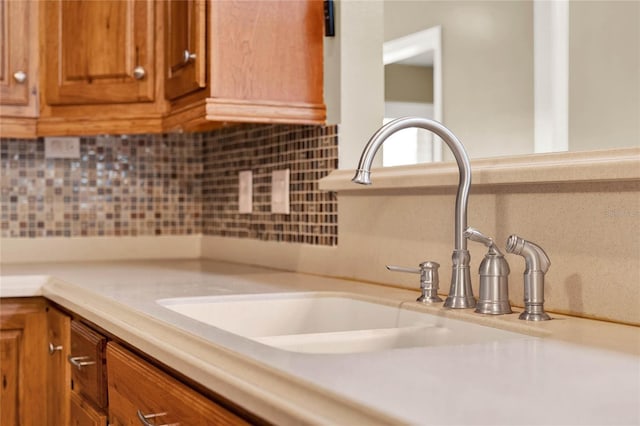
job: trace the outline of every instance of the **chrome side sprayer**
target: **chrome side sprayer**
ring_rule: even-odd
[[[524,257],[525,261],[524,282],[524,311],[518,318],[522,320],[539,321],[550,320],[551,318],[544,310],[544,283],[545,275],[551,264],[550,260],[544,250],[539,246],[516,235],[511,235],[507,240],[506,251]]]

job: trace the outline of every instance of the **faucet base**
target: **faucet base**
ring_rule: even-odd
[[[467,249],[453,251],[452,258],[453,265],[452,268],[452,275],[450,292],[443,305],[445,308],[460,309],[467,309],[476,307],[476,300],[473,295],[469,266],[470,262],[470,255]]]
[[[492,315],[497,315],[508,314],[512,313],[512,309],[508,300],[500,301],[488,301],[478,300],[475,311],[476,313]]]
[[[448,296],[443,306],[446,308],[457,309],[468,309],[476,307],[476,299],[472,296],[458,296],[456,297]]]
[[[519,319],[521,320],[534,321],[542,321],[551,320],[551,318],[546,312],[538,313],[525,312],[527,311],[520,313]]]

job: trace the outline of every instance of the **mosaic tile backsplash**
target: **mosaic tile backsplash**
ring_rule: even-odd
[[[205,165],[203,173],[203,234],[324,245],[337,245],[337,205],[334,193],[321,192],[318,188],[318,180],[337,168],[337,135],[336,126],[322,127],[314,126],[254,125],[241,128],[233,127],[203,135]],[[290,169],[290,215],[271,213],[271,171]],[[238,214],[238,172],[250,169],[253,173],[253,214]]]
[[[79,159],[45,159],[43,140],[0,139],[0,237],[5,238],[26,238],[43,237],[177,235],[201,234],[325,245],[337,245],[337,217],[335,195],[319,192],[317,180],[337,167],[337,140],[336,127],[265,125],[240,125],[206,133],[184,134],[105,136],[82,138]],[[291,215],[270,214],[270,171],[291,169]],[[238,214],[238,174],[239,170],[252,170],[254,175],[253,214]]]

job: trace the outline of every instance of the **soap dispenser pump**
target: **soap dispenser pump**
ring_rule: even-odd
[[[497,315],[512,313],[508,295],[508,277],[510,270],[508,263],[504,257],[503,253],[497,248],[492,238],[486,236],[473,228],[469,227],[464,231],[464,236],[473,241],[485,244],[489,249],[480,265],[479,270],[480,278],[479,297],[475,311],[476,313]]]

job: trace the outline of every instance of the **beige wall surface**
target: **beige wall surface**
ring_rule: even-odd
[[[556,160],[569,154],[553,154],[540,157],[545,164],[514,162],[509,166],[488,162],[475,170],[469,203],[468,224],[495,238],[500,248],[504,249],[508,235],[516,234],[541,246],[550,257],[551,267],[546,276],[545,305],[548,311],[640,325],[640,181],[640,151],[633,150],[623,154],[624,160],[610,160],[606,151],[591,160],[585,154],[570,154],[582,160],[572,163]],[[455,175],[453,166],[442,165],[442,170],[426,176],[432,182],[407,188],[406,183],[417,180],[409,168],[389,172],[386,182],[374,171],[373,186],[364,188],[346,184],[350,176],[335,180],[324,189],[338,188],[339,231],[337,247],[317,247],[203,237],[203,256],[222,260],[243,261],[260,265],[410,288],[418,289],[419,283],[416,275],[387,272],[384,266],[388,264],[416,267],[421,261],[430,260],[440,263],[440,292],[445,295],[449,292],[454,233]],[[506,254],[511,270],[509,286],[510,300],[514,306],[523,307],[524,258]],[[478,267],[486,251],[484,246],[469,241],[474,292],[478,296]],[[491,179],[503,173],[522,175],[520,184]],[[629,172],[623,176],[618,173],[622,170]]]
[[[442,25],[443,97],[443,121],[459,138],[465,145],[471,158],[520,154],[533,152],[534,118],[533,83],[533,14],[532,1],[422,1],[386,0],[384,10],[384,40],[390,40],[438,25]],[[451,159],[449,153],[445,150],[446,159]]]
[[[607,147],[640,146],[640,1],[574,1],[569,3],[570,12],[569,17],[570,44],[569,51],[569,149],[573,151],[580,150],[589,150]]]
[[[385,101],[433,103],[434,99],[433,72],[433,67],[411,65],[399,64],[389,64],[385,66]]]

